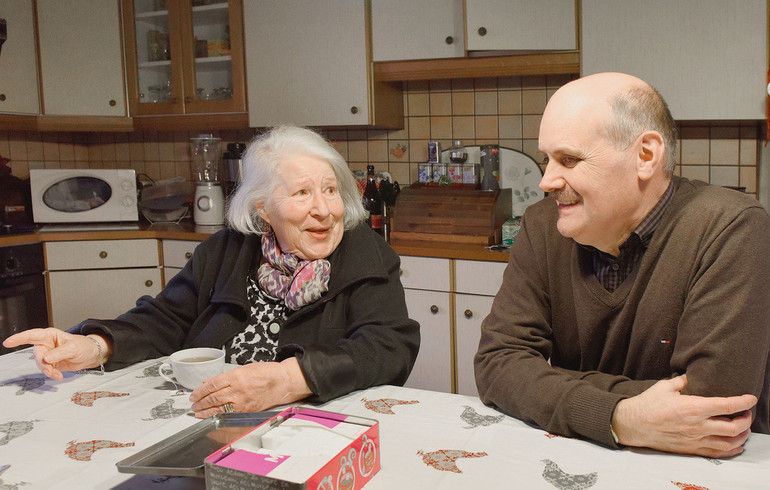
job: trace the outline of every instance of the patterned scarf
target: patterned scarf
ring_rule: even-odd
[[[283,300],[287,307],[292,310],[296,310],[319,299],[328,289],[330,269],[330,264],[326,259],[308,260],[299,259],[293,254],[286,254],[282,253],[272,232],[264,235],[261,240],[261,247],[263,254],[267,261],[259,267],[257,275],[259,286],[270,295]]]

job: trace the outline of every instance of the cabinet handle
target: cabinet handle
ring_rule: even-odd
[[[430,310],[432,314],[437,314],[439,310],[440,309],[436,306],[438,305],[431,305]]]
[[[473,317],[473,313],[470,309],[466,309],[464,312],[464,316],[469,319]]]
[[[190,252],[186,252],[185,254],[185,258],[189,260],[192,256],[192,253]]]
[[[487,33],[487,29],[483,26],[478,29],[478,34],[481,36],[485,36]]]
[[[449,45],[453,44],[454,40],[455,39],[451,36],[447,36],[445,39],[446,44]]]
[[[109,101],[109,105],[112,107],[116,106],[116,101],[113,99],[112,99]]]
[[[404,272],[403,269],[399,268],[399,276],[402,276]]]
[[[356,106],[352,106],[350,110],[352,114],[357,114],[359,111],[358,107]]]
[[[6,95],[4,94],[0,94],[0,101],[5,101],[6,99]]]
[[[148,280],[145,281],[145,286],[147,287],[151,287],[153,285],[153,281],[148,279]]]
[[[107,258],[108,254],[106,251],[102,251],[99,253],[99,257],[103,259]]]

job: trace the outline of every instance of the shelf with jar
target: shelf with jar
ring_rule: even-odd
[[[180,129],[185,123],[178,116],[227,114],[221,121],[228,120],[230,126],[247,127],[243,50],[242,13],[242,0],[217,1],[213,0],[127,0],[123,3],[130,110],[136,127],[141,128],[146,124],[161,124],[167,128]],[[175,116],[175,118],[159,120],[157,116]],[[149,120],[143,120],[142,116],[156,116]],[[217,119],[206,117],[210,124]],[[242,118],[232,116],[241,113]]]

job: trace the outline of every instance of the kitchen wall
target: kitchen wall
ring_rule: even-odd
[[[354,170],[363,170],[371,162],[378,171],[386,170],[403,185],[417,180],[417,164],[427,160],[427,141],[440,141],[442,148],[448,148],[453,140],[460,139],[465,145],[496,144],[522,151],[538,161],[537,140],[540,119],[548,97],[563,84],[570,80],[572,76],[527,76],[516,77],[407,82],[404,87],[404,128],[400,130],[376,130],[366,129],[328,130],[326,134]],[[132,168],[156,180],[179,175],[190,178],[188,140],[199,133],[186,131],[126,133],[47,133],[0,131],[0,155],[11,159],[12,174],[25,179],[30,168]],[[742,126],[687,126],[680,128],[679,163],[676,174],[721,185],[745,187],[747,193],[757,196],[757,176],[759,147],[762,136],[758,124],[747,123]],[[248,141],[257,131],[253,129],[216,132],[224,141]]]

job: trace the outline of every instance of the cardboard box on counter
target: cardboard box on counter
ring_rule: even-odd
[[[290,407],[209,456],[205,460],[206,489],[258,488],[359,490],[379,471],[380,463],[378,424],[376,420],[307,408]]]
[[[511,217],[503,223],[502,228],[502,244],[510,247],[513,243],[521,227],[521,217]]]

